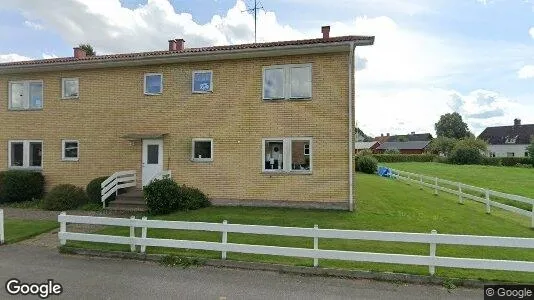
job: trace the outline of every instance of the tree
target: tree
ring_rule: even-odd
[[[95,56],[96,54],[93,47],[89,44],[80,44],[79,47],[80,48],[85,51],[87,56]]]
[[[531,162],[534,167],[534,136],[531,141],[531,144],[527,147],[527,151],[531,161]]]
[[[452,138],[444,137],[440,137],[433,139],[429,146],[429,151],[433,154],[440,155],[438,154],[443,154],[443,155],[448,157],[454,148],[458,140]]]
[[[435,123],[435,127],[436,133],[438,137],[445,137],[459,139],[470,136],[470,133],[468,129],[468,125],[464,122],[460,114],[454,112],[453,114],[449,113],[442,115],[437,123]]]

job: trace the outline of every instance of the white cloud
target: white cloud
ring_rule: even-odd
[[[58,58],[58,56],[54,54],[51,54],[43,53],[42,56],[43,59],[49,59]]]
[[[521,80],[522,79],[534,78],[534,65],[525,65],[527,66],[523,66],[518,72],[518,76]]]
[[[532,27],[529,29],[529,33],[532,38],[534,38],[534,27]]]
[[[0,54],[0,63],[5,63],[19,61],[29,60],[32,58],[16,54]]]
[[[42,26],[41,24],[26,20],[24,23],[24,25],[35,30],[43,30],[44,28],[43,24]]]

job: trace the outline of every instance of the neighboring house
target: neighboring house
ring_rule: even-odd
[[[530,124],[522,125],[520,119],[514,119],[514,126],[506,126],[488,127],[477,137],[488,143],[488,156],[493,157],[523,157],[528,156],[527,148],[534,137],[534,124]]]
[[[380,144],[378,142],[374,141],[372,142],[356,142],[355,145],[355,154],[357,154],[362,151],[366,150],[370,150],[372,151],[377,148]]]
[[[409,133],[411,134],[401,135],[390,135],[388,132],[386,135],[382,134],[378,137],[375,137],[374,140],[380,142],[381,144],[387,142],[398,142],[419,141],[432,141],[433,137],[430,133],[425,133],[417,134],[414,132]]]
[[[357,127],[356,126],[355,133],[355,142],[369,142],[373,140],[373,139],[365,134],[362,130]]]
[[[379,145],[375,150],[376,153],[383,154],[387,150],[399,150],[401,154],[423,154],[430,143],[430,141],[412,141],[408,142],[386,142]]]
[[[251,205],[279,205],[352,209],[353,196],[354,80],[354,50],[356,46],[368,46],[374,44],[374,37],[362,36],[329,37],[329,27],[324,26],[322,38],[304,40],[194,48],[186,48],[182,39],[169,41],[169,50],[88,57],[82,49],[75,48],[73,57],[5,63],[0,64],[0,155],[0,170],[11,169],[35,170],[44,173],[48,190],[53,185],[68,183],[84,186],[95,177],[108,176],[118,171],[136,170],[138,189],[169,170],[177,183],[200,188],[216,203]]]

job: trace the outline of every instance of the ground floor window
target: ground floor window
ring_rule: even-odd
[[[213,139],[207,138],[194,138],[192,142],[192,160],[198,162],[209,162],[213,161]]]
[[[262,167],[264,172],[298,172],[309,173],[312,169],[312,138],[300,138],[294,137],[292,138],[273,138],[263,139],[263,165]]]
[[[67,161],[78,161],[79,159],[79,142],[76,140],[63,140],[62,143],[62,160]]]
[[[507,157],[514,157],[515,155],[515,153],[513,152],[507,152]]]
[[[17,140],[19,141],[9,141],[8,155],[10,168],[42,168],[42,141]]]

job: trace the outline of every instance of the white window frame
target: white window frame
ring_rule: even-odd
[[[192,142],[191,161],[196,162],[213,162],[214,152],[214,145],[213,138],[194,138],[193,137]],[[195,155],[195,142],[210,142],[211,148],[211,157],[209,158],[196,158]]]
[[[313,97],[313,66],[310,62],[305,64],[297,64],[277,65],[267,66],[263,67],[262,74],[262,97],[264,101],[283,100],[311,100]],[[310,68],[310,80],[311,80],[309,93],[310,97],[292,97],[291,92],[291,70],[294,68]],[[274,69],[281,69],[284,71],[283,98],[270,98],[266,97],[265,92],[265,74],[266,70],[271,70]]]
[[[80,144],[78,140],[62,140],[62,161],[79,161],[80,153]],[[76,143],[77,145],[77,157],[73,158],[74,157],[66,157],[65,154],[66,147],[66,143]]]
[[[211,70],[194,70],[192,73],[192,93],[195,94],[202,94],[213,93],[213,71]],[[195,91],[195,74],[199,74],[202,73],[210,73],[210,89],[207,91]]]
[[[61,88],[62,100],[68,100],[79,99],[80,93],[79,78],[75,77],[71,77],[73,78],[62,78]],[[66,96],[65,93],[65,82],[67,81],[76,81],[78,90],[77,92],[77,96]]]
[[[8,140],[8,157],[7,161],[8,165],[8,169],[27,169],[42,170],[44,163],[44,144],[42,140]],[[30,160],[30,143],[41,143],[41,166],[29,166]],[[23,166],[12,166],[12,149],[11,145],[14,143],[23,143]]]
[[[313,137],[274,137],[272,138],[262,138],[262,148],[261,167],[263,173],[283,173],[306,174],[311,174],[313,171]],[[310,163],[310,170],[292,170],[292,141],[309,141],[309,155],[308,155]],[[268,141],[282,141],[283,143],[282,159],[283,169],[265,169],[265,158],[266,154],[265,143]]]
[[[163,94],[163,74],[161,73],[146,73],[145,72],[143,81],[144,87],[144,94],[148,96],[152,96],[161,95]],[[149,93],[147,90],[147,77],[149,77],[150,76],[160,76],[160,92],[158,93]]]
[[[43,80],[20,80],[18,81],[9,81],[8,84],[8,109],[11,110],[17,111],[36,110],[42,110],[44,106],[44,84]],[[22,108],[13,108],[12,105],[12,85],[15,84],[23,84],[28,95],[26,99],[26,106]],[[41,83],[42,88],[41,93],[41,107],[37,108],[31,108],[30,105],[30,84],[33,83]]]

